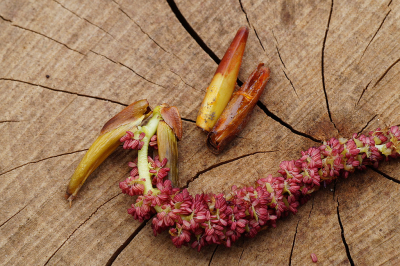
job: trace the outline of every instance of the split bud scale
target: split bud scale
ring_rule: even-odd
[[[79,190],[90,174],[115,150],[120,144],[120,138],[126,134],[126,131],[132,131],[141,124],[143,120],[151,114],[151,111],[147,100],[141,100],[131,104],[107,122],[102,129],[99,137],[94,142],[86,153],[73,174],[68,185],[65,197],[71,202],[76,196]]]
[[[179,179],[178,172],[178,151],[177,138],[172,130],[166,122],[160,121],[158,125],[157,132],[157,136],[158,156],[161,163],[167,157],[167,164],[164,166],[170,169],[168,175],[168,179],[171,180],[173,186],[176,187],[178,183]]]
[[[239,90],[235,92],[215,125],[209,133],[207,139],[207,145],[212,152],[218,154],[239,134],[246,125],[254,108],[265,88],[270,76],[270,70],[261,63],[260,63],[257,68],[253,71],[249,77]]]

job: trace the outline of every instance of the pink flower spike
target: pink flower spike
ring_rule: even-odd
[[[193,196],[185,189],[173,188],[170,180],[163,180],[168,174],[169,169],[165,167],[166,160],[148,157],[149,166],[153,185],[158,188],[143,195],[145,179],[139,177],[137,163],[130,161],[131,176],[119,184],[123,193],[130,195],[139,195],[136,202],[128,211],[135,219],[143,220],[148,219],[155,213],[159,212],[152,222],[153,231],[155,235],[164,230],[169,230],[173,243],[178,247],[185,245],[190,245],[198,250],[209,244],[223,244],[229,247],[243,235],[253,237],[262,229],[268,227],[275,227],[278,219],[297,212],[299,206],[306,203],[311,197],[311,193],[317,191],[322,184],[329,184],[338,177],[345,177],[357,170],[365,170],[367,166],[377,167],[380,161],[396,158],[400,157],[400,131],[398,127],[372,131],[368,136],[354,134],[353,139],[333,138],[317,148],[311,148],[303,152],[300,159],[282,162],[279,166],[280,176],[269,175],[256,181],[254,186],[241,187],[233,186],[229,194],[202,194]],[[123,145],[132,145],[131,142],[144,142],[129,137],[127,132],[127,139]],[[312,252],[311,257],[313,262],[318,262],[317,256]],[[150,139],[155,140],[154,136]]]

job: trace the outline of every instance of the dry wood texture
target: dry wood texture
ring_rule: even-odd
[[[120,193],[118,185],[128,174],[127,162],[136,156],[119,148],[90,177],[71,208],[63,197],[70,176],[106,121],[133,101],[147,98],[153,107],[164,102],[178,107],[184,120],[184,136],[180,144],[180,186],[188,186],[192,193],[228,191],[233,184],[249,184],[269,173],[275,173],[281,160],[297,159],[300,151],[332,136],[348,136],[354,132],[366,132],[380,126],[400,124],[400,3],[396,1],[317,1],[212,0],[208,1],[166,0],[6,0],[0,2],[0,242],[0,264],[7,265],[311,265],[310,253],[316,253],[320,265],[400,265],[400,161],[384,163],[379,170],[369,169],[321,190],[295,215],[279,221],[277,228],[264,230],[255,239],[242,239],[229,249],[222,246],[210,246],[199,252],[186,247],[178,249],[172,245],[167,232],[155,238],[149,223],[139,223],[125,212],[134,199]],[[208,84],[220,60],[238,28],[243,25],[249,26],[250,33],[239,77],[243,82],[260,61],[271,67],[271,79],[247,127],[222,155],[215,156],[205,148],[205,136],[195,125],[196,114]]]

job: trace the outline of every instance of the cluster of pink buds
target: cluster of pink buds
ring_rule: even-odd
[[[140,133],[135,135],[133,132],[129,131],[128,130],[124,136],[120,138],[120,142],[123,142],[123,149],[135,149],[139,150],[143,147],[144,143],[143,141],[142,141],[145,136],[145,133],[143,132]]]
[[[173,188],[170,180],[163,180],[167,174],[166,170],[162,171],[166,162],[160,162],[156,159],[149,159],[154,177],[153,184],[157,189],[151,190],[143,194],[139,176],[131,177],[120,184],[121,190],[130,195],[142,194],[127,212],[141,221],[153,217],[152,225],[155,236],[167,229],[175,246],[190,245],[198,250],[207,245],[214,244],[223,244],[229,247],[241,236],[253,237],[264,227],[269,226],[276,227],[276,220],[291,213],[295,214],[299,206],[307,202],[311,193],[319,189],[321,185],[331,182],[340,176],[346,177],[357,169],[364,170],[368,164],[377,168],[379,161],[400,157],[400,129],[396,126],[369,132],[369,136],[354,134],[351,139],[333,138],[325,142],[319,147],[313,147],[301,153],[301,158],[297,160],[283,161],[280,165],[279,176],[275,177],[271,175],[256,181],[254,186],[239,188],[233,186],[230,194],[203,194],[191,196],[186,189]]]
[[[129,149],[138,150],[142,149],[143,145],[144,145],[144,141],[142,141],[145,136],[145,132],[138,133],[140,134],[136,133],[136,134],[128,130],[124,136],[120,138],[120,142],[123,142],[123,149]],[[157,149],[157,136],[153,135],[150,140],[149,145],[151,147],[155,149]]]
[[[164,158],[160,163],[159,158],[157,155],[153,160],[150,156],[148,156],[148,160],[150,165],[150,169],[149,171],[154,177],[152,181],[152,184],[155,185],[158,183],[162,183],[163,179],[169,174],[167,173],[171,170],[169,168],[165,167],[167,163],[167,158]]]
[[[145,189],[144,185],[145,179],[140,178],[137,163],[137,159],[136,162],[129,162],[128,164],[132,169],[130,172],[130,177],[123,181],[118,184],[124,194],[127,194],[131,196],[143,194]],[[148,157],[148,161],[150,166],[149,174],[154,177],[152,182],[154,186],[158,184],[158,183],[162,183],[164,178],[167,176],[170,169],[165,166],[167,162],[166,157],[161,163],[157,155],[155,158]]]

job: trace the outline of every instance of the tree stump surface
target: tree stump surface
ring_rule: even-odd
[[[276,228],[268,228],[252,239],[242,238],[231,247],[211,245],[198,252],[188,247],[174,248],[167,231],[154,238],[150,221],[140,223],[125,212],[135,200],[121,193],[118,184],[129,174],[128,162],[134,160],[135,154],[119,148],[87,179],[71,209],[63,197],[69,178],[106,121],[132,102],[141,99],[148,99],[152,107],[165,102],[177,106],[184,120],[184,136],[179,145],[180,187],[188,186],[190,193],[229,191],[232,185],[248,185],[268,174],[275,174],[282,160],[298,159],[302,151],[334,136],[350,137],[352,133],[365,133],[376,128],[400,124],[400,3],[392,0],[384,1],[284,1],[241,0],[237,1],[133,0],[8,0],[0,2],[0,179],[0,265],[313,265],[310,254],[316,253],[319,265],[400,265],[400,161],[384,162],[378,170],[371,168],[320,190],[296,214],[280,220]],[[239,77],[242,83],[261,61],[271,68],[271,79],[246,128],[222,155],[215,156],[205,147],[205,134],[195,127],[197,111],[219,62],[238,29],[243,24],[251,29]]]

